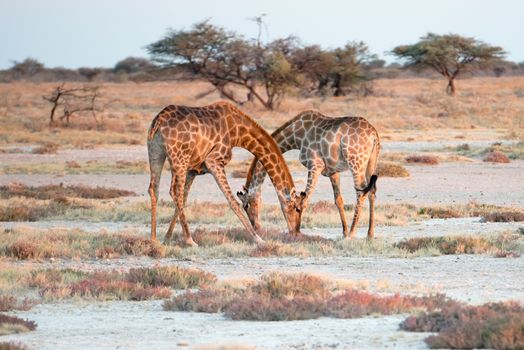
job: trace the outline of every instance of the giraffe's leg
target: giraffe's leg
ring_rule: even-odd
[[[374,224],[375,226],[374,217],[374,211],[376,192],[376,188],[374,188],[369,192],[368,196],[369,202],[369,222],[368,235],[368,239],[373,239],[374,235]]]
[[[354,215],[352,223],[349,234],[350,239],[354,238],[358,224],[364,202],[367,194],[362,191],[360,191],[366,187],[366,180],[364,174],[354,174],[354,180],[357,197],[357,201],[356,202]]]
[[[348,236],[348,227],[347,220],[344,208],[344,204],[340,189],[340,177],[339,173],[335,173],[329,177],[332,185],[335,203],[338,209],[342,225],[343,231],[343,235],[346,239]]]
[[[312,167],[308,169],[308,176],[307,183],[305,191],[306,195],[302,203],[302,210],[304,210],[308,207],[310,199],[316,186],[319,177],[324,167],[323,161],[319,161],[314,163]]]
[[[235,213],[238,217],[244,226],[251,235],[253,239],[257,244],[264,243],[264,242],[257,234],[247,218],[243,214],[242,209],[240,205],[236,200],[230,189],[225,172],[224,167],[220,162],[208,159],[205,163],[210,172],[215,179],[219,187],[225,196],[231,208]]]
[[[153,147],[149,147],[149,159],[151,176],[150,179],[150,183],[148,191],[151,199],[151,240],[156,240],[156,232],[157,220],[156,216],[159,187],[161,173],[163,166],[166,157],[164,153],[155,149],[153,144]]]
[[[185,243],[190,246],[198,246],[193,240],[191,236],[185,215],[184,210],[184,191],[186,179],[186,171],[184,170],[182,171],[173,172],[172,183],[170,193],[173,199],[176,204],[177,209],[184,236]]]
[[[173,232],[177,222],[178,216],[178,208],[176,205],[173,217],[171,222],[164,239],[164,243],[165,243],[169,242],[172,238]],[[187,174],[184,189],[184,200],[183,204],[185,208],[187,201],[188,194],[195,177],[196,176],[194,172],[190,171]]]

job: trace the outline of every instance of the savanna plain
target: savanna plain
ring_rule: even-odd
[[[202,82],[106,83],[101,88],[105,109],[95,120],[89,115],[75,115],[68,126],[48,123],[50,105],[43,99],[57,84],[20,82],[0,85],[0,348],[61,349],[216,349],[489,348],[523,349],[524,309],[524,77],[481,78],[457,80],[457,95],[446,96],[441,79],[384,79],[375,81],[372,94],[365,97],[287,97],[275,112],[250,103],[239,107],[270,132],[303,110],[314,109],[331,116],[354,115],[366,117],[381,135],[375,239],[367,240],[367,210],[363,214],[355,240],[343,240],[342,230],[329,179],[322,176],[302,221],[303,236],[290,238],[270,180],[263,184],[262,235],[267,245],[254,246],[210,175],[197,176],[190,193],[186,212],[197,247],[184,247],[179,225],[172,242],[161,243],[175,209],[169,194],[170,173],[166,164],[160,186],[159,225],[160,242],[150,241],[149,175],[146,144],[147,130],[153,117],[167,104],[205,105],[221,99]],[[233,191],[241,190],[252,155],[237,148],[226,171]],[[298,153],[293,151],[285,154],[298,190],[304,190],[308,171],[298,162]],[[347,218],[351,220],[355,195],[351,173],[340,174]]]

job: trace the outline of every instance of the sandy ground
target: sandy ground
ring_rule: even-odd
[[[39,326],[36,332],[2,337],[2,341],[12,340],[21,341],[36,349],[118,349],[167,349],[190,348],[199,345],[241,344],[255,346],[259,349],[383,349],[423,349],[425,345],[422,340],[427,334],[400,332],[397,325],[405,316],[383,317],[344,320],[324,318],[316,320],[287,322],[244,322],[227,320],[221,315],[168,312],[161,310],[161,302],[98,302],[72,301],[71,302],[39,305],[28,311],[15,314],[37,321]],[[28,265],[35,268],[124,269],[158,265],[175,265],[200,268],[215,274],[221,279],[236,279],[255,278],[270,271],[307,272],[330,278],[347,280],[356,287],[378,292],[394,292],[420,294],[442,292],[453,298],[472,303],[514,299],[524,303],[524,258],[497,258],[487,255],[456,255],[412,258],[362,257],[299,258],[295,257],[269,258],[161,260],[144,257],[107,260],[70,260],[11,262],[16,265]],[[412,176],[400,179],[384,178],[379,179],[378,203],[410,203],[420,205],[446,205],[471,201],[524,208],[524,161],[516,161],[508,164],[468,163],[445,163],[435,166],[407,166]],[[479,218],[436,219],[394,227],[378,226],[376,233],[378,238],[395,241],[410,237],[464,234],[489,235],[522,227],[522,223],[482,223]],[[80,175],[60,176],[38,175],[2,175],[0,185],[18,181],[32,185],[55,183],[111,186],[135,191],[140,195],[129,200],[147,200],[148,175]],[[71,160],[82,162],[94,159],[110,162],[118,160],[146,160],[145,149],[141,146],[127,149],[65,150],[56,155],[0,154],[0,164],[35,163]],[[59,228],[79,228],[92,232],[137,231],[147,236],[148,225],[122,222],[43,221],[34,223],[1,223],[0,228],[27,226],[42,229]],[[206,175],[196,178],[189,201],[226,202],[211,177]],[[458,140],[438,143],[418,142],[384,142],[384,150],[399,152],[417,152],[465,143],[476,146],[476,142]],[[331,186],[327,178],[321,178],[313,200],[332,200]],[[347,204],[354,200],[354,192],[349,173],[344,173],[341,180]],[[332,238],[341,237],[340,227],[325,229],[309,229],[304,232]],[[270,181],[264,185],[264,202],[277,203]],[[165,174],[161,186],[162,197],[168,199],[169,176]],[[305,172],[294,172],[298,189],[305,187]],[[233,190],[241,189],[244,179],[229,179]],[[247,153],[235,152],[236,159],[247,158]],[[358,238],[365,237],[366,227],[358,230]],[[478,146],[487,146],[493,141],[478,141]],[[296,160],[296,154],[290,153],[287,158]],[[163,224],[159,230],[166,230]]]
[[[403,332],[398,330],[398,325],[405,317],[399,316],[376,318],[364,318],[347,320],[323,318],[315,320],[280,322],[265,322],[233,321],[225,319],[222,315],[172,312],[162,311],[161,301],[132,303],[126,302],[110,302],[81,305],[77,304],[67,304],[41,305],[28,312],[18,313],[23,316],[37,321],[40,327],[34,332],[18,336],[2,337],[2,340],[18,340],[39,349],[71,349],[73,344],[75,349],[178,349],[196,348],[200,345],[207,345],[206,349],[212,349],[218,346],[250,345],[260,349],[382,349],[386,347],[393,349],[420,349],[426,347],[422,340],[428,334]]]
[[[508,164],[478,163],[444,163],[434,166],[405,166],[412,176],[405,178],[380,178],[378,182],[377,203],[394,203],[403,202],[421,205],[432,205],[474,202],[507,206],[524,207],[524,161],[515,161]],[[16,181],[31,185],[60,184],[78,184],[113,187],[134,191],[143,199],[148,199],[147,190],[149,182],[149,175],[20,175],[0,175],[0,186]],[[225,202],[224,197],[210,174],[196,177],[188,201],[202,200],[214,202]],[[328,178],[321,176],[311,201],[325,200],[333,201],[331,184]],[[347,172],[341,174],[341,186],[346,203],[352,203],[355,197],[352,176]],[[271,183],[266,179],[263,189],[263,203],[277,203],[276,195]],[[161,182],[160,197],[169,201],[170,174],[164,173]],[[292,172],[298,190],[305,188],[307,172]],[[246,180],[228,177],[232,191],[241,190]]]

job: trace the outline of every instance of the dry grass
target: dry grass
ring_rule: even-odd
[[[24,344],[16,342],[0,342],[0,350],[26,350],[28,349]]]
[[[470,242],[471,237],[456,236],[448,241],[446,238],[428,238],[427,242],[423,239],[397,245],[385,240],[333,240],[320,237],[303,235],[295,237],[278,230],[270,230],[260,233],[266,241],[265,245],[259,246],[252,244],[245,229],[233,229],[195,230],[194,240],[201,246],[195,248],[187,247],[181,242],[174,242],[168,246],[144,238],[142,234],[127,232],[109,234],[103,233],[96,234],[75,230],[56,229],[44,231],[26,229],[6,230],[0,237],[0,255],[19,260],[61,258],[72,258],[76,259],[95,258],[109,259],[128,256],[147,256],[155,258],[171,257],[181,259],[206,258],[295,256],[300,257],[364,256],[412,257],[419,256],[431,256],[443,254],[493,254],[505,252],[509,258],[513,253],[517,255],[522,252],[524,238],[520,234],[507,233],[480,239],[476,242]],[[439,248],[441,243],[453,246],[455,250]]]
[[[503,163],[509,163],[510,159],[503,153],[499,151],[493,151],[486,154],[483,159],[484,162]]]
[[[16,333],[22,333],[31,331],[36,329],[37,325],[34,321],[25,320],[14,316],[9,316],[4,314],[0,314],[0,336],[5,335]]]
[[[0,312],[5,312],[15,310],[29,310],[35,303],[34,301],[27,299],[20,300],[16,297],[11,295],[0,295]]]
[[[492,133],[505,133],[496,129],[517,130],[522,127],[522,115],[524,108],[524,100],[514,93],[524,85],[524,77],[505,77],[501,78],[481,78],[461,79],[456,97],[446,96],[440,80],[422,79],[388,79],[374,81],[375,94],[364,98],[310,98],[288,97],[278,111],[267,111],[257,104],[247,104],[241,107],[245,112],[254,117],[265,127],[272,130],[294,115],[306,109],[317,109],[329,115],[361,115],[367,117],[384,137],[405,138],[405,134],[393,132],[398,129],[408,130],[410,135],[418,139],[449,138],[465,134],[469,135],[484,129]],[[57,142],[63,147],[81,148],[105,144],[144,144],[146,131],[152,117],[168,104],[205,105],[221,99],[217,92],[198,99],[194,97],[210,89],[208,84],[200,82],[106,83],[103,88],[104,96],[101,103],[112,101],[101,116],[102,124],[97,126],[91,118],[75,118],[70,128],[51,128],[47,126],[49,107],[41,97],[54,87],[55,83],[40,83],[15,82],[0,85],[0,95],[8,92],[17,99],[0,119],[0,141],[7,144],[44,144],[48,142]],[[455,132],[449,132],[450,128],[461,129]]]
[[[148,174],[149,170],[147,162],[143,161],[118,161],[113,163],[109,163],[96,161],[90,161],[79,163],[75,161],[69,161],[63,162],[60,161],[51,163],[35,163],[4,165],[0,166],[0,174],[55,174],[67,175],[88,174],[98,175],[105,174]]]
[[[31,150],[31,153],[36,154],[53,154],[58,152],[59,146],[58,144],[50,142],[48,142],[44,144],[36,147]]]
[[[424,165],[435,165],[439,164],[439,157],[432,155],[419,154],[417,155],[412,155],[405,158],[405,161],[408,163]]]
[[[96,234],[88,233],[78,230],[52,230],[45,232],[32,230],[20,231],[5,230],[0,239],[0,254],[19,260],[34,259],[65,258],[115,258],[128,255],[137,256],[147,256],[158,258],[165,256],[167,248],[158,242],[149,240],[138,236],[124,233],[118,234]]]
[[[524,349],[524,308],[515,302],[506,303],[490,303],[478,306],[469,306],[457,303],[444,306],[441,310],[430,312],[425,312],[417,316],[411,316],[401,323],[400,327],[404,330],[418,332],[437,332],[438,334],[426,338],[426,343],[432,348],[471,349]]]
[[[480,237],[456,236],[458,237],[421,237],[404,240],[395,244],[396,247],[406,250],[411,253],[424,249],[426,250],[434,248],[438,250],[442,254],[446,255],[465,254],[482,254],[493,251],[497,249],[494,242],[487,240],[486,238]]]
[[[98,187],[92,187],[77,185],[62,186],[62,184],[58,185],[34,186],[27,186],[23,184],[14,182],[6,186],[0,186],[0,198],[23,197],[45,200],[55,199],[61,199],[65,197],[80,198],[105,199],[110,199],[125,196],[135,196],[136,193],[129,191],[114,188]]]
[[[410,175],[407,169],[400,164],[395,163],[391,162],[379,162],[377,168],[377,173],[379,177],[407,177]]]
[[[520,222],[524,221],[524,212],[522,211],[492,211],[494,212],[490,212],[483,215],[482,218],[484,222]]]
[[[208,286],[215,283],[216,279],[214,275],[195,269],[185,269],[174,266],[166,266],[162,267],[144,268],[131,269],[127,272],[111,271],[102,271],[86,272],[68,269],[60,270],[53,269],[33,271],[27,282],[27,286],[38,289],[40,296],[45,299],[84,298],[102,300],[136,300],[161,299],[171,297],[171,289],[184,289]]]
[[[259,281],[247,284],[244,288],[222,287],[204,289],[197,292],[187,292],[164,302],[164,309],[169,310],[205,312],[224,312],[226,316],[234,320],[278,321],[312,319],[324,316],[340,318],[356,318],[374,314],[381,314],[386,315],[407,312],[414,309],[434,310],[452,302],[441,295],[422,297],[402,296],[397,294],[392,296],[381,296],[354,290],[337,290],[337,285],[316,276],[304,274],[286,274],[274,272],[263,276]]]

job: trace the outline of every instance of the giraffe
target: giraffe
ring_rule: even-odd
[[[306,209],[320,174],[329,177],[332,185],[335,203],[338,209],[342,225],[344,238],[348,238],[348,227],[344,207],[344,203],[340,189],[340,172],[351,170],[357,197],[353,220],[349,233],[349,238],[354,238],[364,200],[368,196],[370,208],[368,238],[374,238],[374,205],[376,193],[376,166],[379,154],[380,144],[379,136],[375,128],[364,118],[347,116],[341,117],[328,117],[316,111],[306,111],[299,114],[274,131],[272,135],[283,153],[293,149],[298,149],[300,163],[308,168],[308,177],[305,192],[301,192],[302,201],[302,210]],[[251,164],[243,191],[236,192],[256,231],[260,228],[259,213],[261,197],[261,189],[266,173],[255,157]]]
[[[184,207],[190,188],[195,176],[207,173],[211,173],[233,210],[256,243],[264,243],[242,212],[240,205],[236,200],[227,181],[224,167],[231,159],[233,147],[241,147],[251,152],[265,168],[275,187],[290,233],[294,233],[300,226],[301,202],[296,193],[292,177],[279,149],[272,137],[252,119],[229,102],[218,102],[204,107],[192,107],[171,105],[164,108],[153,120],[148,133],[148,151],[151,176],[149,190],[151,201],[151,239],[156,241],[156,212],[159,182],[164,162],[167,158],[171,167],[172,177],[170,193],[176,205],[175,213],[165,237],[165,241],[170,241],[178,217],[180,219],[185,243],[191,246],[197,245],[192,239],[185,216]]]

